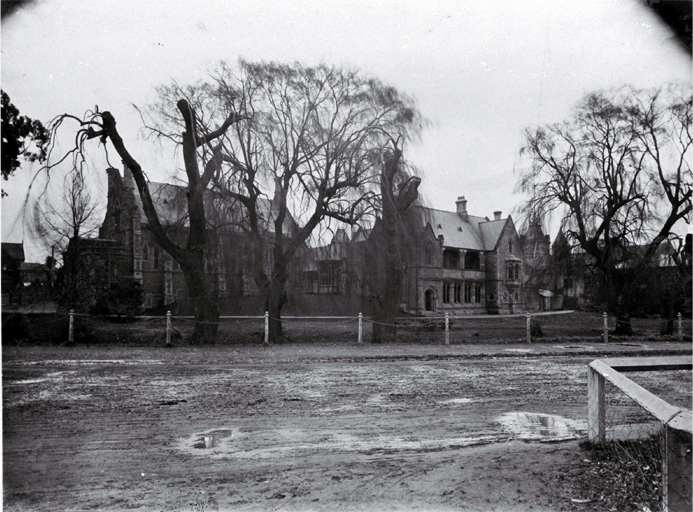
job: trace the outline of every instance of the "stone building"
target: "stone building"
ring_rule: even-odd
[[[524,312],[525,306],[522,281],[523,267],[523,249],[511,216],[502,219],[502,211],[495,211],[493,219],[470,215],[467,210],[467,200],[461,196],[456,202],[456,211],[446,211],[429,208],[417,207],[422,227],[417,250],[412,261],[406,263],[402,302],[402,310],[413,314],[427,315],[448,313],[452,315],[514,313]]]

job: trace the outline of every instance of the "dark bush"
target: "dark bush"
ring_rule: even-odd
[[[544,335],[542,327],[539,321],[535,318],[531,318],[530,323],[530,333],[533,338],[536,337],[543,337]]]

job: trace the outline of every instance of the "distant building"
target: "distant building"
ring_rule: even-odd
[[[23,243],[8,243],[2,242],[1,247],[2,274],[1,278],[2,294],[2,306],[21,303],[23,284],[22,266],[25,260],[25,256],[23,247]]]

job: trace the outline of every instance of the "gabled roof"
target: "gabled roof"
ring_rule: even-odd
[[[444,247],[481,251],[489,251],[495,249],[505,226],[511,218],[490,221],[484,217],[468,215],[466,219],[456,212],[446,211],[423,207],[419,207],[423,225],[429,224],[436,237],[442,235],[444,239],[443,243]]]
[[[179,225],[184,227],[188,227],[187,194],[185,186],[167,183],[151,182],[148,185],[151,197],[162,225],[167,226]],[[247,214],[245,209],[240,203],[235,207],[227,207],[225,203],[211,191],[205,191],[205,198],[206,214],[209,220],[218,225],[239,226],[246,224]],[[277,214],[271,200],[266,197],[259,197],[257,201],[259,219],[263,231],[274,232],[274,223]],[[134,192],[135,200],[139,211],[142,223],[146,225],[148,223],[139,194]],[[295,224],[290,214],[284,224],[284,231],[288,232]]]
[[[504,219],[491,221],[486,221],[479,224],[480,229],[486,250],[492,250],[496,248],[498,241],[509,218]]]
[[[436,237],[443,235],[444,239],[444,246],[455,248],[476,250],[481,251],[486,249],[478,226],[480,221],[485,221],[485,219],[479,217],[469,216],[468,220],[464,220],[458,213],[421,207],[421,213],[423,226],[429,223]]]

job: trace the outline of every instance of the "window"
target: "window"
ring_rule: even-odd
[[[461,298],[462,292],[462,283],[458,282],[457,281],[454,285],[454,302],[456,303],[460,303],[462,302]]]
[[[459,269],[459,251],[455,249],[445,249],[443,255],[443,264],[444,268],[455,269]]]
[[[322,287],[329,287],[328,293],[337,293],[339,278],[339,267],[338,269],[339,262],[333,261],[319,261],[319,285]]]
[[[468,251],[465,255],[465,268],[472,270],[480,270],[480,253],[473,251]]]
[[[475,287],[475,301],[476,303],[480,303],[481,302],[482,286],[481,284],[476,284]]]
[[[465,303],[472,303],[473,287],[472,283],[467,283],[465,286]]]
[[[154,260],[153,267],[154,269],[158,269],[159,267],[159,255],[160,257],[159,250],[159,249],[156,245],[154,248]]]
[[[512,240],[508,240],[508,249],[509,253],[512,253],[513,247]]]
[[[425,263],[430,265],[431,263],[432,265],[432,248],[430,243],[428,243],[425,248]]]
[[[520,278],[520,266],[518,263],[515,267],[515,280],[519,280]]]
[[[443,285],[443,303],[450,303],[450,291],[451,283],[449,282],[444,282]]]
[[[143,248],[142,257],[143,260],[146,261],[148,260],[149,252],[149,248],[147,244],[145,244]]]
[[[513,280],[514,278],[514,269],[512,265],[511,265],[507,267],[507,272],[508,280]]]

